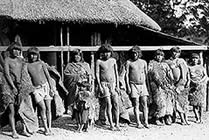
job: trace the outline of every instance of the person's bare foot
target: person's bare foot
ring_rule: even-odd
[[[148,129],[149,129],[149,128],[148,124],[143,124],[144,127]]]
[[[165,125],[158,119],[155,121],[156,125],[161,126]]]
[[[44,133],[45,136],[51,136],[52,135],[50,131],[48,130],[47,129]]]
[[[113,126],[111,126],[110,129],[112,131],[116,131],[116,128]]]
[[[26,131],[22,131],[21,135],[28,137],[30,137],[32,135]]]
[[[119,126],[115,126],[115,131],[120,131],[120,127]]]
[[[196,120],[195,123],[200,124],[204,123],[199,119],[200,120]]]
[[[189,125],[185,122],[182,122],[179,124],[184,125]]]
[[[17,133],[12,133],[12,138],[15,139],[19,139],[19,137]]]

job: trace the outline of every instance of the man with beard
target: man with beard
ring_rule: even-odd
[[[142,54],[141,53],[141,49],[137,46],[133,46],[129,51],[129,60],[127,60],[126,65],[126,74],[125,79],[126,77],[127,91],[128,93],[132,99],[132,103],[134,107],[134,113],[136,118],[137,128],[139,128],[141,123],[140,124],[139,110],[141,104],[142,108],[142,109],[144,121],[143,124],[145,128],[149,128],[148,125],[148,114],[147,97],[149,96],[147,86],[148,82],[147,81],[147,63],[146,61],[141,59]]]

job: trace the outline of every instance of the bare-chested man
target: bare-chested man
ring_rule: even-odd
[[[35,101],[38,105],[40,108],[40,112],[44,127],[45,131],[44,135],[51,135],[51,102],[52,96],[49,94],[54,92],[49,90],[53,89],[50,80],[50,76],[46,66],[39,58],[40,56],[38,48],[34,47],[31,48],[29,48],[27,52],[28,52],[28,63],[29,61],[28,67],[28,71],[31,77],[33,85],[34,85],[36,89],[35,89],[34,93]]]
[[[107,114],[109,121],[111,130],[120,130],[119,127],[119,114],[118,95],[117,91],[119,87],[119,79],[118,74],[116,61],[115,59],[111,57],[113,51],[110,45],[108,44],[104,44],[99,48],[98,52],[103,54],[101,58],[96,61],[96,76],[99,87],[100,93],[101,93],[100,97],[104,98],[107,106]],[[113,114],[116,121],[115,128],[113,124],[112,108],[113,106]]]
[[[133,46],[129,51],[130,55],[130,59],[126,61],[126,77],[127,91],[130,96],[131,96],[134,108],[134,113],[136,118],[137,128],[139,128],[141,123],[140,124],[139,112],[139,108],[140,104],[142,105],[142,109],[144,120],[143,124],[145,128],[149,128],[148,125],[148,114],[147,97],[149,94],[148,95],[147,82],[147,64],[145,60],[140,59],[141,55],[142,57],[141,50],[138,46]]]
[[[9,46],[8,51],[9,53],[9,57],[6,57],[5,60],[4,65],[5,77],[12,90],[11,96],[15,97],[13,98],[14,102],[9,104],[9,119],[12,130],[12,137],[16,139],[19,138],[19,137],[16,131],[15,126],[15,120],[14,115],[15,117],[15,111],[14,104],[16,97],[17,99],[18,91],[18,87],[20,86],[21,72],[23,65],[24,62],[22,58],[19,57],[21,53],[21,48],[18,44],[14,43],[13,43]],[[23,130],[22,134],[27,136],[31,136],[30,135],[26,130],[26,128],[24,124],[23,125]]]

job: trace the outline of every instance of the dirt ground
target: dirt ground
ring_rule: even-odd
[[[53,121],[53,126],[52,130],[53,134],[52,136],[47,136],[43,135],[43,130],[42,126],[37,133],[28,138],[20,135],[20,140],[104,140],[139,140],[137,139],[144,140],[199,140],[204,140],[209,139],[209,112],[204,112],[203,120],[204,120],[203,124],[198,124],[194,123],[195,117],[194,119],[194,115],[190,110],[189,114],[189,118],[190,126],[183,126],[178,123],[181,120],[178,120],[176,124],[172,124],[171,126],[157,126],[153,124],[150,124],[150,129],[146,129],[142,127],[140,129],[135,127],[135,122],[134,122],[132,109],[129,110],[132,123],[129,125],[121,125],[121,131],[112,131],[108,130],[108,125],[102,127],[97,125],[92,129],[87,132],[79,133],[75,131],[76,127],[75,122],[71,120],[69,115],[65,115],[57,120]],[[0,136],[0,140],[11,140],[11,131],[10,127],[6,127],[1,130]],[[17,125],[17,131],[21,128]]]

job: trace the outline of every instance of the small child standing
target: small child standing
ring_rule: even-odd
[[[43,123],[45,131],[44,133],[46,136],[51,135],[51,118],[52,120],[51,113],[51,105],[52,95],[50,95],[50,93],[54,93],[52,90],[52,85],[50,81],[50,76],[46,66],[40,59],[40,56],[38,48],[34,47],[28,49],[28,63],[29,61],[28,67],[28,71],[31,77],[33,85],[34,85],[35,89],[34,93],[35,101],[40,109],[40,113]]]
[[[90,89],[90,84],[88,82],[84,81],[80,83],[77,83],[77,90],[76,97],[75,101],[73,105],[73,118],[75,118],[77,123],[79,133],[80,132],[83,130],[87,132],[88,130],[89,120],[91,109],[93,109],[91,100],[92,96],[92,95],[89,89]]]
[[[108,119],[110,124],[110,129],[113,130],[119,131],[119,104],[118,102],[119,98],[117,90],[118,92],[119,90],[119,79],[117,66],[116,59],[115,60],[112,56],[113,51],[112,47],[108,44],[103,44],[98,50],[100,56],[101,56],[96,62],[96,77],[100,93],[101,93],[101,98],[104,98],[104,101],[106,105]],[[114,128],[113,121],[113,116],[114,115],[115,121],[115,126]],[[112,115],[112,113],[113,111],[113,115]],[[112,109],[113,106],[113,110]]]

